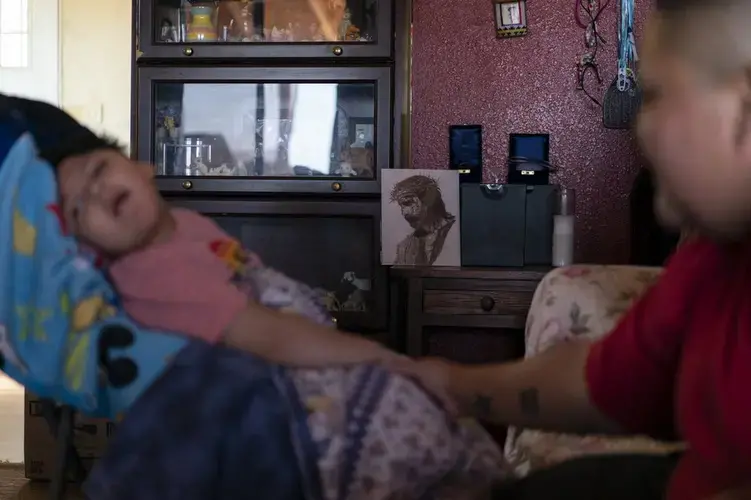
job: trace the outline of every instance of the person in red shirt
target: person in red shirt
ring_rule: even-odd
[[[583,459],[536,473],[508,488],[500,498],[589,499],[643,499],[696,500],[751,499],[751,29],[751,0],[657,0],[641,49],[640,80],[645,96],[637,127],[641,144],[654,169],[657,183],[656,210],[666,224],[695,230],[696,238],[677,249],[659,281],[634,306],[610,335],[597,342],[560,345],[532,359],[505,364],[465,366],[438,360],[424,360],[411,370],[428,386],[447,390],[464,410],[495,423],[556,431],[591,433],[649,434],[658,437],[676,437],[687,442],[687,450],[679,457],[619,457]]]

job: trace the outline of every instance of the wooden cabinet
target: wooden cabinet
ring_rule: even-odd
[[[391,58],[393,47],[393,0],[223,0],[202,2],[185,5],[179,0],[141,0],[136,3],[137,36],[142,59],[182,59],[187,61],[214,59],[247,59],[314,58],[322,60],[343,60],[365,58]]]
[[[319,290],[328,298],[327,305],[340,329],[371,335],[379,335],[387,330],[388,290],[386,269],[380,265],[380,205],[378,200],[345,203],[319,200],[285,201],[277,199],[249,200],[185,197],[167,197],[172,205],[197,211],[213,219],[224,230],[258,255],[265,264],[280,270],[289,276]]]
[[[438,356],[470,363],[501,361],[522,357],[524,352],[524,330],[528,311],[535,289],[548,270],[544,268],[432,268],[396,267],[391,269],[392,283],[392,317],[391,336],[395,342],[404,338],[402,346],[410,356]]]
[[[160,189],[164,192],[216,193],[300,193],[342,196],[357,194],[379,194],[380,170],[391,167],[392,72],[388,67],[238,67],[155,66],[139,65],[137,69],[138,92],[135,149],[138,158],[154,164]]]
[[[170,203],[197,211],[211,218],[270,265],[292,277],[324,290],[331,299],[331,310],[343,329],[381,336],[388,328],[389,319],[387,270],[380,265],[380,171],[399,167],[404,160],[404,117],[408,115],[410,2],[387,0],[213,0],[189,3],[179,0],[134,0],[133,114],[131,150],[136,159],[154,164],[157,186]]]

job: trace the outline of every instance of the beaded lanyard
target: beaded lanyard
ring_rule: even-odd
[[[617,87],[619,91],[624,92],[630,90],[636,79],[636,75],[631,66],[638,61],[638,57],[636,49],[633,29],[634,25],[634,0],[620,0],[620,18],[619,41]]]

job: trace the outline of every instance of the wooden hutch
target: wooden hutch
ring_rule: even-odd
[[[524,317],[535,285],[543,274],[497,269],[482,272],[464,269],[388,269],[380,265],[380,172],[386,168],[409,168],[409,57],[411,1],[391,0],[219,0],[188,5],[182,0],[136,0],[134,11],[135,34],[132,150],[137,158],[155,164],[159,187],[170,203],[198,211],[215,219],[223,228],[259,254],[267,264],[324,291],[340,328],[373,336],[413,355],[437,354],[470,362],[517,357],[522,351]],[[457,300],[466,306],[431,304],[437,299]]]
[[[152,162],[157,170],[157,182],[164,196],[175,205],[193,209],[214,218],[223,228],[259,254],[267,264],[324,291],[340,328],[378,335],[388,330],[388,295],[387,270],[380,265],[380,170],[401,167],[404,117],[406,110],[409,3],[386,0],[223,0],[187,5],[179,0],[136,0],[134,11],[135,35],[132,151],[138,159]]]

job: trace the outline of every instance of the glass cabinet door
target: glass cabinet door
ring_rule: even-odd
[[[200,2],[189,2],[185,0],[140,0],[139,13],[138,46],[142,58],[160,58],[183,57],[197,58],[316,57],[338,58],[359,57],[389,57],[391,53],[392,28],[391,23],[392,0],[219,0]]]
[[[153,162],[162,190],[224,191],[343,192],[377,192],[378,171],[390,165],[390,97],[389,70],[372,68],[344,69],[271,68],[267,69],[140,68],[137,153],[139,159]]]
[[[341,329],[357,332],[383,332],[387,325],[387,289],[385,268],[380,265],[380,205],[378,201],[289,201],[261,200],[257,201],[210,199],[168,198],[172,205],[195,210],[213,219],[222,229],[242,243],[248,250],[257,254],[265,264],[316,289]]]

